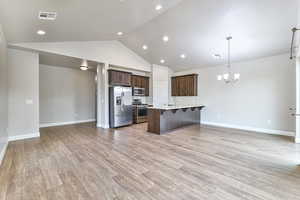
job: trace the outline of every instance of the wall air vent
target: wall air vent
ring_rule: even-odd
[[[55,20],[57,15],[57,13],[55,12],[45,12],[41,11],[40,13],[39,11],[39,19],[42,20]]]

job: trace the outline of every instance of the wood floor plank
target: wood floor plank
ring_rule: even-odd
[[[147,124],[142,124],[116,129],[104,129],[96,128],[94,123],[83,124],[44,128],[40,130],[42,138],[11,142],[8,147],[6,156],[0,168],[0,200],[75,200],[167,200],[293,200],[300,199],[300,145],[293,143],[291,138],[282,136],[276,136],[237,130],[195,125],[175,130],[169,134],[161,135],[146,133]]]

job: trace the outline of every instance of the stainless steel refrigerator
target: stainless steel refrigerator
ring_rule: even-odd
[[[110,100],[109,104],[110,110],[109,108],[110,114],[110,127],[113,128],[129,125],[133,123],[133,119],[132,98],[132,87],[114,86],[113,86],[109,88],[109,96]]]

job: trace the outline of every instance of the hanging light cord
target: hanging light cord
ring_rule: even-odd
[[[299,31],[300,29],[294,28],[292,30],[293,33],[292,36],[291,48],[290,53],[290,58],[292,61],[293,57],[293,52],[294,48],[293,50],[294,46],[293,48],[295,36],[296,31]]]
[[[230,75],[231,73],[231,47],[230,40],[233,38],[230,36],[226,38],[228,41],[228,67],[227,65],[228,69]]]

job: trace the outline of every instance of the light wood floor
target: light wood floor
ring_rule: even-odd
[[[275,200],[295,200],[300,199],[300,153],[300,146],[293,143],[291,138],[207,127],[193,126],[178,130],[170,134],[160,136],[146,133],[145,124],[113,130],[96,129],[94,124],[82,124],[78,125],[47,128],[41,129],[41,138],[14,142],[10,143],[3,164],[0,168],[0,199],[44,200],[45,199],[62,200],[66,199],[111,200],[131,199],[138,200],[150,199],[173,200],[181,199],[188,200],[196,199],[211,200]]]

